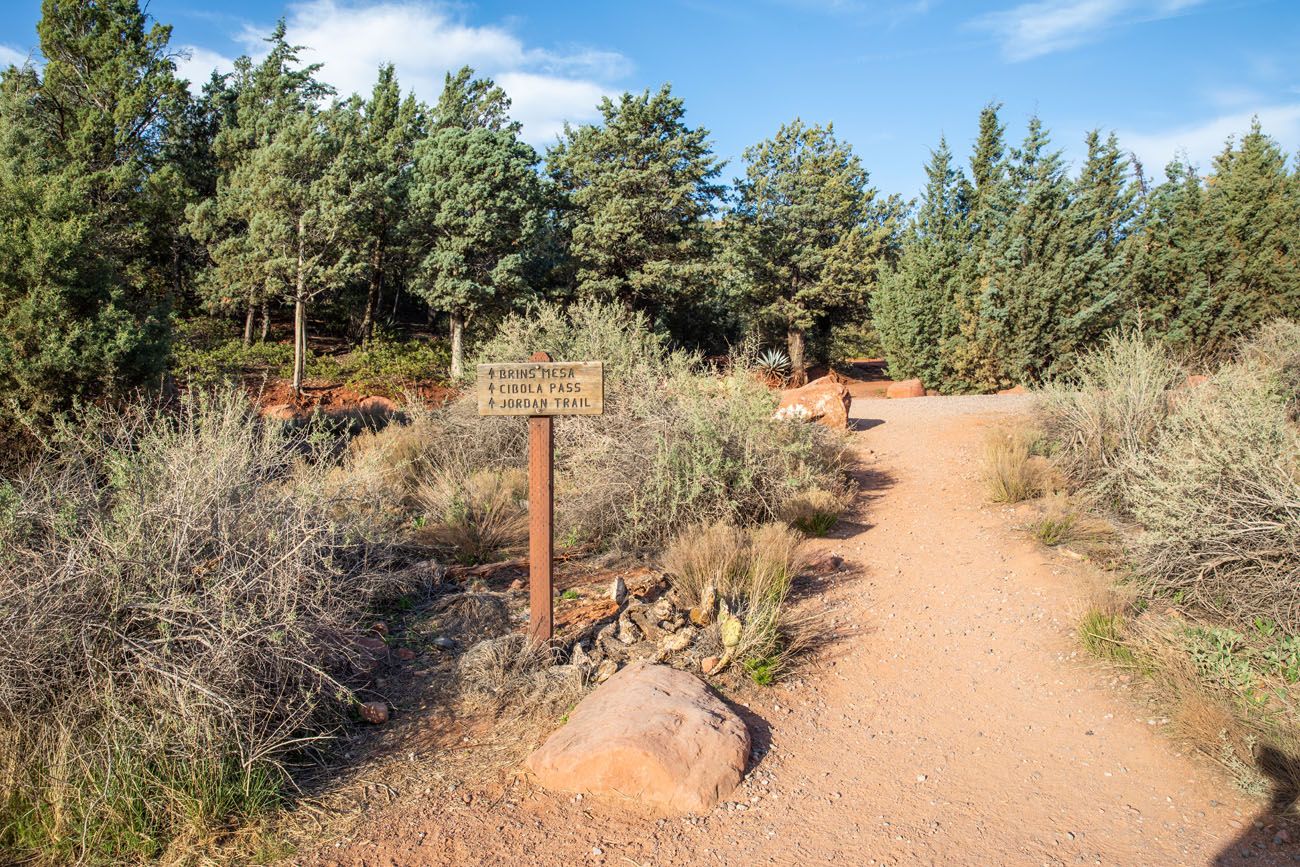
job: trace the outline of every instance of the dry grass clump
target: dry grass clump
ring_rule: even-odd
[[[793,581],[803,567],[802,534],[779,521],[744,531],[726,522],[696,526],[680,534],[665,550],[662,560],[671,582],[686,603],[708,609],[705,613],[711,617],[716,609],[725,661],[737,660],[758,684],[771,683],[802,645],[804,637],[800,622],[792,616],[787,604]]]
[[[815,488],[795,495],[780,510],[780,519],[811,537],[824,537],[834,527],[849,501],[847,492]]]
[[[1185,370],[1163,345],[1132,333],[1113,336],[1105,346],[1081,359],[1077,381],[1054,384],[1044,390],[1037,403],[1037,416],[1044,435],[1053,446],[1052,460],[1073,488],[1109,506],[1123,506],[1128,500],[1132,462],[1155,440],[1170,410],[1169,392],[1185,380]]]
[[[1066,494],[1058,492],[1045,497],[1042,514],[1031,524],[1032,534],[1047,546],[1068,546],[1086,556],[1108,560],[1113,555],[1115,530],[1110,522],[1076,506]]]
[[[995,503],[1014,503],[1033,498],[1043,492],[1044,472],[1041,464],[1032,454],[1032,437],[1020,430],[993,430],[986,438],[982,465],[988,497]]]
[[[286,779],[283,763],[329,733],[345,714],[351,695],[338,679],[349,663],[356,628],[376,599],[401,591],[364,532],[321,497],[324,462],[314,460],[310,435],[262,422],[242,395],[189,396],[174,412],[144,407],[113,413],[88,412],[57,441],[55,452],[20,479],[0,486],[0,792],[0,843],[8,858],[136,863],[162,854],[172,841],[195,836],[275,803]]]
[[[421,529],[421,536],[450,552],[459,561],[469,564],[489,562],[519,551],[525,546],[528,536],[528,480],[525,472],[515,468],[486,468],[460,475],[454,467],[440,469],[430,480],[418,486],[416,494],[425,521]]]

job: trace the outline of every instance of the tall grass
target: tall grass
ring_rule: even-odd
[[[35,856],[45,860],[138,863],[225,822],[263,810],[277,801],[286,779],[285,763],[327,735],[346,713],[350,694],[340,679],[352,660],[352,638],[372,602],[398,589],[360,527],[321,494],[328,461],[316,460],[310,434],[262,423],[241,394],[190,397],[173,410],[144,406],[117,412],[87,412],[61,436],[42,463],[0,489],[0,817],[0,843],[12,858]]]

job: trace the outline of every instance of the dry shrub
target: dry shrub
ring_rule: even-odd
[[[1054,384],[1043,391],[1036,404],[1037,419],[1053,449],[1052,460],[1073,488],[1123,512],[1128,501],[1132,461],[1155,440],[1170,409],[1169,392],[1185,380],[1185,370],[1163,345],[1132,333],[1112,336],[1105,346],[1081,359],[1077,381]]]
[[[0,487],[0,828],[0,843],[12,857],[135,863],[161,854],[171,842],[263,809],[276,801],[286,778],[283,762],[329,733],[342,719],[351,697],[338,678],[350,663],[352,637],[375,600],[400,590],[359,527],[321,497],[324,463],[315,460],[309,434],[262,422],[241,394],[188,397],[174,412],[142,407],[112,413],[88,412],[64,432],[55,452],[18,481]]]
[[[774,520],[792,499],[815,488],[838,490],[845,482],[848,457],[843,438],[819,426],[772,421],[775,399],[740,362],[720,376],[706,371],[697,357],[667,348],[662,337],[651,330],[645,317],[617,305],[582,303],[569,306],[542,305],[502,323],[498,334],[479,349],[478,358],[494,361],[524,361],[540,348],[561,360],[604,360],[604,415],[557,418],[555,426],[556,519],[560,544],[625,550],[659,548],[685,526],[722,521],[751,526]],[[479,418],[474,397],[469,395],[432,415],[440,434],[422,458],[430,473],[465,479],[479,470],[523,467],[527,456],[527,428],[520,418]]]
[[[982,468],[989,498],[996,503],[1016,503],[1039,495],[1043,489],[1043,469],[1031,453],[1032,437],[1019,430],[996,430],[990,432],[985,443]]]
[[[802,554],[803,535],[784,523],[774,522],[743,531],[730,524],[721,522],[710,525],[699,525],[680,534],[666,549],[662,561],[675,590],[690,604],[699,604],[711,587],[720,603],[741,621],[740,639],[732,654],[757,683],[770,684],[804,643],[806,623],[794,617],[787,604],[793,580],[804,565]]]
[[[522,549],[528,538],[527,477],[523,471],[515,468],[485,468],[462,475],[457,473],[458,467],[449,467],[438,470],[429,481],[420,485],[416,495],[425,519],[420,535],[452,553],[461,562],[474,564],[492,561]]]
[[[1135,518],[1144,529],[1133,542],[1133,560],[1150,594],[1174,595],[1239,626],[1250,626],[1258,616],[1274,620],[1291,634],[1300,634],[1300,434],[1288,418],[1288,409],[1277,393],[1270,372],[1244,362],[1227,367],[1179,402],[1157,441],[1133,459],[1128,498]]]

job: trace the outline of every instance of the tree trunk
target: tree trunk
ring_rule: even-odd
[[[255,304],[250,297],[247,308],[243,338],[243,344],[247,346],[251,345],[253,336],[255,317]]]
[[[451,358],[450,376],[453,381],[457,380],[463,375],[463,335],[465,323],[463,314],[458,311],[454,311],[450,313]]]
[[[805,352],[805,333],[801,327],[791,324],[788,328],[787,333],[788,351],[791,368],[791,387],[799,387],[807,383]]]
[[[295,335],[293,375],[292,388],[295,393],[300,396],[305,372],[306,340],[306,307],[303,244],[303,222],[300,218],[299,223],[298,249],[294,323]]]
[[[264,343],[268,340],[270,333],[270,324],[269,301],[263,300],[261,307],[262,322],[261,327],[260,341]]]
[[[371,262],[371,272],[368,289],[367,299],[360,328],[360,335],[362,346],[368,344],[373,337],[375,314],[379,299],[382,284],[381,261],[381,246],[376,243]]]

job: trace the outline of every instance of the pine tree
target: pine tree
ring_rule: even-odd
[[[745,150],[746,176],[736,181],[736,205],[731,215],[733,255],[743,273],[747,298],[762,320],[776,323],[785,331],[794,382],[806,380],[806,333],[839,312],[865,308],[881,267],[893,252],[899,208],[897,201],[878,202],[867,172],[849,146],[836,139],[831,126],[807,126],[797,119],[779,130],[775,137]]]
[[[1202,320],[1202,312],[1210,308],[1210,286],[1206,278],[1204,240],[1209,235],[1205,220],[1205,197],[1202,183],[1194,167],[1175,160],[1166,167],[1166,180],[1148,192],[1141,203],[1137,217],[1137,230],[1127,245],[1132,259],[1131,298],[1125,312],[1125,324],[1158,336],[1181,352],[1190,352],[1196,341],[1196,324]]]
[[[969,205],[970,242],[961,266],[951,314],[955,322],[940,352],[950,372],[946,381],[936,385],[944,391],[984,391],[997,381],[1001,349],[996,324],[983,317],[983,305],[989,286],[990,257],[996,240],[1000,238],[1016,203],[1009,176],[1009,162],[1005,140],[1005,127],[998,115],[1000,104],[990,103],[980,111],[978,136],[970,159],[971,179],[966,195]]]
[[[666,84],[654,93],[624,94],[616,101],[605,97],[600,104],[602,124],[566,127],[562,140],[547,153],[547,169],[564,201],[561,217],[576,267],[577,292],[582,296],[618,300],[656,316],[697,292],[711,278],[711,249],[702,223],[713,214],[723,189],[714,182],[721,169],[712,154],[706,129],[686,126],[684,103]]]
[[[883,272],[880,288],[871,296],[872,315],[894,378],[919,377],[925,383],[946,392],[954,386],[954,372],[945,350],[958,333],[957,298],[961,286],[962,268],[970,248],[969,196],[971,189],[960,169],[955,167],[946,140],[942,139],[926,167],[927,184],[918,207],[903,237],[898,265]]]
[[[0,225],[0,368],[0,425],[11,424],[14,412],[37,421],[69,406],[74,398],[113,395],[156,379],[166,359],[172,229],[179,215],[158,174],[170,136],[168,120],[183,111],[187,95],[167,51],[171,28],[150,22],[135,0],[107,0],[93,4],[44,1],[38,29],[43,66],[11,67],[0,74]]]

